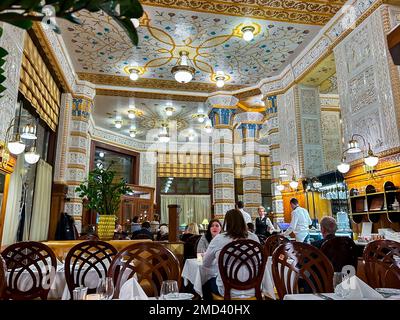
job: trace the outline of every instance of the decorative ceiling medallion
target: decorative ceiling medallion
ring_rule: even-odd
[[[127,67],[123,67],[125,68],[123,69],[125,73],[129,75],[131,74],[131,70],[133,69],[133,70],[137,71],[138,75],[143,75],[145,72],[145,68],[137,66],[125,66]]]
[[[252,22],[250,23],[243,23],[239,25],[235,28],[233,32],[235,36],[242,38],[245,38],[245,33],[246,31],[250,31],[253,36],[253,38],[246,40],[248,39],[244,39],[247,41],[252,40],[256,35],[260,34],[261,30],[261,26],[257,23]]]
[[[203,12],[217,14],[221,14],[233,16],[243,16],[249,18],[265,19],[271,21],[277,21],[317,25],[325,25],[340,9],[347,0],[332,0],[328,1],[314,0],[238,0],[234,1],[226,0],[215,1],[205,0],[198,0],[194,1],[188,0],[142,0],[140,4],[150,6],[172,8],[197,12]]]

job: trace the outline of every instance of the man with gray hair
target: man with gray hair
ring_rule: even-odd
[[[337,224],[334,218],[330,216],[326,216],[321,219],[320,226],[322,237],[322,239],[312,242],[311,244],[316,247],[320,249],[323,243],[328,240],[335,237],[335,233],[337,229]]]

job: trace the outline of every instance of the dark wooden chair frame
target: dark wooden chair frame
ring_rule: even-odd
[[[325,241],[322,245],[321,250],[328,258],[331,262],[334,268],[334,272],[341,272],[343,267],[347,265],[352,265],[357,271],[358,259],[358,250],[357,246],[352,239],[348,237],[338,236]]]
[[[6,267],[5,261],[4,260],[2,256],[0,254],[0,300],[4,299],[7,286]]]
[[[6,263],[6,267],[8,272],[7,277],[7,285],[5,293],[5,298],[15,300],[30,300],[40,298],[45,301],[55,278],[55,274],[57,269],[57,260],[55,255],[51,248],[42,243],[34,241],[27,241],[25,242],[18,242],[7,247],[1,254]],[[26,291],[22,291],[18,289],[18,282],[23,273],[29,273],[32,280],[32,287]],[[38,264],[39,262],[43,263],[42,267]]]
[[[127,279],[131,278],[136,274],[139,284],[146,282],[150,284],[151,293],[147,290],[150,288],[143,287],[147,295],[159,296],[162,283],[165,280],[177,280],[179,289],[181,285],[181,271],[179,261],[172,251],[161,244],[154,242],[139,242],[131,245],[121,250],[114,258],[108,270],[108,276],[113,278],[115,290],[114,294],[114,298],[118,298],[122,283],[121,282],[123,275]]]
[[[223,247],[219,255],[218,262],[218,267],[224,286],[224,300],[231,300],[231,289],[242,290],[246,290],[255,289],[255,296],[258,300],[262,300],[261,287],[262,280],[264,275],[267,258],[264,247],[256,241],[248,239],[244,239],[240,240],[236,240]],[[245,266],[249,273],[249,278],[245,281],[238,280],[238,271]]]
[[[265,253],[266,251],[267,256],[272,256],[275,249],[280,246],[280,245],[285,243],[289,243],[290,241],[289,239],[281,235],[271,235],[266,239],[264,244],[265,248]]]
[[[95,271],[100,279],[107,276],[108,270],[113,258],[119,251],[109,243],[98,240],[100,241],[86,241],[79,243],[71,248],[68,253],[65,260],[65,276],[71,300],[73,296],[73,291],[76,287],[85,286],[85,280],[89,273]],[[96,288],[88,288],[88,293],[96,293]],[[104,263],[108,261],[108,266]]]
[[[279,298],[283,299],[286,294],[298,294],[298,282],[301,277],[314,293],[333,292],[333,278],[334,270],[332,265],[328,258],[317,248],[308,244],[297,242],[291,242],[281,245],[275,249],[272,258],[272,273],[274,282]],[[288,269],[285,275],[285,268]]]
[[[79,236],[77,240],[82,240],[95,241],[99,240],[99,239],[98,235],[94,234],[85,234],[80,236]]]
[[[400,261],[393,258],[396,256],[400,258],[400,243],[390,240],[375,240],[375,241],[368,243],[364,250],[363,257],[365,264],[365,272],[368,284],[374,288],[382,288],[386,287],[399,288],[400,282]]]

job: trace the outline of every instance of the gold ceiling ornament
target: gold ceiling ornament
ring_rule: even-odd
[[[138,133],[138,130],[135,128],[131,128],[129,131],[129,133],[130,137],[135,138]]]
[[[179,52],[180,57],[178,60],[177,65],[172,68],[171,72],[174,76],[175,80],[180,83],[186,83],[190,82],[193,78],[195,72],[195,68],[189,65],[190,61],[189,56],[189,52],[184,50],[183,50]]]
[[[249,41],[253,39],[254,37],[260,33],[262,28],[260,27],[262,26],[257,23],[252,22],[250,23],[242,23],[235,27],[233,31],[233,35],[237,37],[243,38],[244,40]]]

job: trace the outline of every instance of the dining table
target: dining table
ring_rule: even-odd
[[[210,279],[217,276],[217,272],[216,269],[205,267],[201,259],[194,258],[192,259],[186,259],[182,272],[182,277],[184,281],[184,285],[188,285],[189,281],[193,286],[194,291],[202,297],[203,297],[203,293],[202,286]],[[275,292],[274,284],[272,274],[272,256],[268,256],[261,285],[262,291],[267,296],[272,299],[276,299]]]

